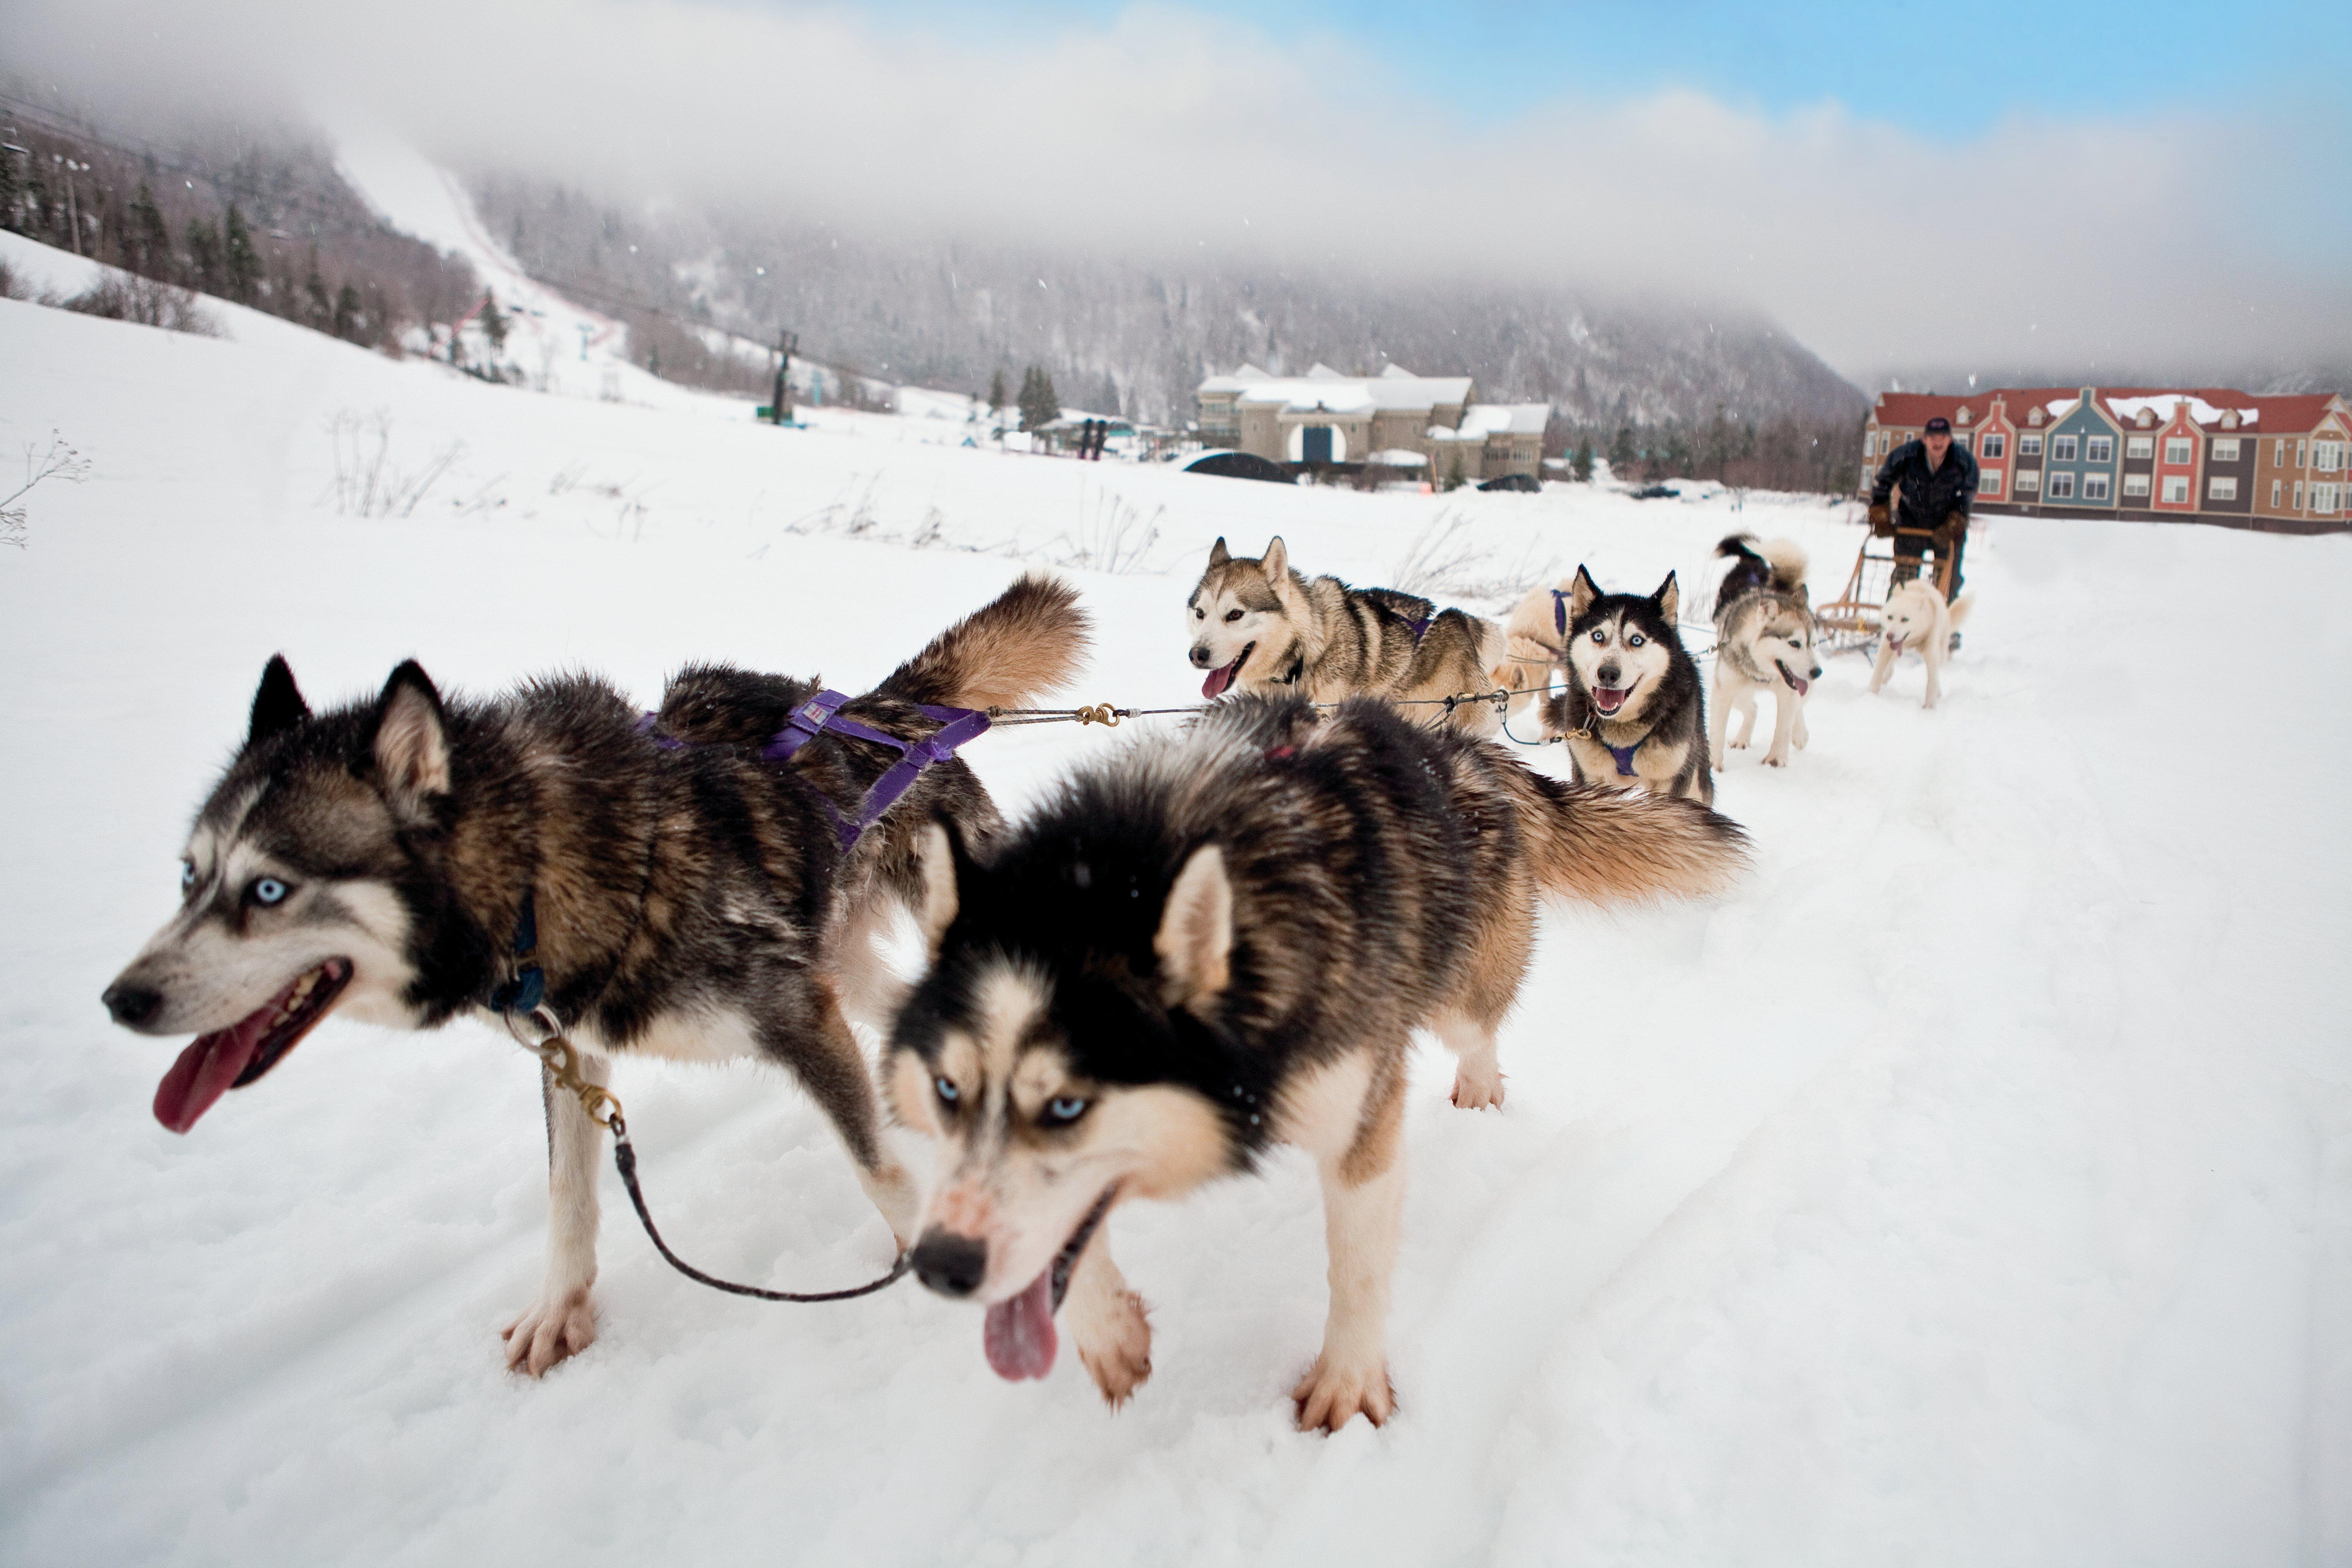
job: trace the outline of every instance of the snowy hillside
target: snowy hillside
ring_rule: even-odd
[[[1411,1185],[1391,1331],[1398,1418],[1322,1439],[1293,1432],[1286,1393],[1314,1353],[1325,1303],[1322,1226],[1307,1163],[1114,1219],[1121,1266],[1154,1307],[1154,1378],[1115,1416],[1071,1356],[1043,1384],[1001,1383],[985,1364],[979,1312],[905,1284],[872,1300],[808,1309],[740,1302],[685,1282],[649,1250],[607,1170],[598,1343],[536,1384],[503,1373],[497,1331],[537,1287],[546,1205],[536,1069],[488,1027],[403,1037],[331,1019],[274,1074],[175,1138],[148,1110],[175,1047],[109,1026],[98,993],[173,907],[186,817],[241,730],[264,659],[282,649],[315,699],[371,691],[410,654],[446,685],[486,692],[544,669],[593,668],[649,702],[677,663],[726,658],[859,689],[1033,562],[1066,568],[1104,630],[1077,700],[1163,706],[1196,698],[1180,608],[1213,538],[1254,551],[1278,531],[1307,569],[1390,582],[1416,557],[1465,598],[1589,563],[1603,583],[1648,590],[1671,568],[1703,605],[1714,542],[1735,528],[1801,541],[1819,597],[1841,586],[1859,531],[1818,501],[1636,501],[1573,486],[1534,496],[1355,495],[962,448],[951,421],[822,412],[810,430],[760,427],[745,404],[633,382],[543,397],[376,355],[209,300],[226,336],[203,340],[0,300],[0,458],[60,432],[93,467],[29,494],[27,548],[0,551],[0,1560],[17,1564],[382,1563],[2337,1563],[2352,1561],[2352,1042],[2341,1017],[2352,829],[2339,804],[2352,543],[2168,528],[1999,521],[1970,545],[1980,605],[1932,713],[1914,664],[1873,699],[1858,658],[1832,662],[1791,768],[1734,753],[1717,803],[1755,834],[1757,873],[1720,907],[1549,918],[1524,1005],[1504,1034],[1505,1110],[1457,1112],[1435,1044],[1419,1050],[1406,1133]],[[707,1268],[792,1289],[864,1278],[890,1244],[809,1101],[768,1072],[623,1064],[615,1076],[670,1239]],[[1050,726],[989,734],[966,754],[1009,811],[1118,735]],[[2291,646],[2182,647],[2181,631],[2251,599]],[[18,273],[76,288],[74,258],[0,236]],[[583,313],[542,297],[549,331],[575,353]]]

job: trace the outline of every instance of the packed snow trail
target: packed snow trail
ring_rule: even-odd
[[[663,409],[529,395],[365,353],[226,306],[211,342],[0,300],[0,451],[63,431],[96,465],[89,483],[34,492],[28,548],[0,558],[5,980],[5,1204],[0,1204],[0,1557],[13,1563],[793,1561],[886,1563],[2338,1563],[2352,1559],[2352,1073],[2341,1011],[2348,833],[2335,786],[2352,761],[2336,713],[2352,560],[2347,541],[2003,519],[1970,550],[1980,606],[1932,714],[1912,662],[1874,699],[1860,658],[1832,660],[1791,767],[1732,754],[1718,803],[1755,834],[1758,871],[1722,906],[1549,919],[1524,1005],[1504,1035],[1505,1110],[1455,1111],[1443,1051],[1420,1051],[1406,1136],[1411,1184],[1391,1331],[1398,1417],[1319,1439],[1292,1431],[1286,1392],[1316,1350],[1326,1300],[1321,1218],[1307,1162],[1114,1218],[1120,1264],[1154,1308],[1154,1377],[1110,1415],[1072,1356],[1042,1384],[1004,1384],[982,1358],[980,1313],[908,1286],[839,1307],[767,1307],[694,1287],[652,1254],[607,1177],[597,1344],[536,1384],[502,1373],[497,1331],[536,1289],[546,1207],[536,1070],[500,1034],[472,1023],[412,1037],[333,1021],[182,1139],[148,1117],[153,1081],[177,1047],[110,1027],[97,993],[172,908],[186,817],[236,738],[264,659],[283,649],[315,701],[372,690],[411,653],[445,684],[487,692],[540,669],[593,668],[651,704],[664,671],[693,658],[870,681],[1033,561],[1065,561],[1116,517],[1159,518],[1143,573],[1074,572],[1105,632],[1076,700],[1178,706],[1193,691],[1180,611],[1210,539],[1284,536],[1307,567],[1381,582],[1444,511],[1503,567],[1572,569],[1645,591],[1670,567],[1704,605],[1714,540],[1738,526],[1806,543],[1817,597],[1841,583],[1857,536],[1818,503],[1641,503],[1573,486],[1533,497],[1352,495],[920,445],[879,418],[777,433],[722,399]],[[786,1289],[866,1277],[890,1244],[814,1109],[777,1073],[624,1063],[615,1075],[665,1233],[701,1267]],[[331,417],[382,411],[396,466],[464,446],[413,516],[338,514]],[[992,732],[963,753],[1015,813],[1063,766],[1123,737],[1047,726]],[[2294,646],[2262,675],[2179,653],[2179,626],[2255,594]],[[12,266],[74,265],[0,236]]]

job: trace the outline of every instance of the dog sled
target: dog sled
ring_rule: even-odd
[[[1879,637],[1885,604],[1893,587],[1896,563],[1893,540],[1866,533],[1843,592],[1836,598],[1813,607],[1821,635],[1816,645],[1824,653],[1868,650]],[[1948,599],[1953,562],[1939,549],[1935,570],[1936,586]]]

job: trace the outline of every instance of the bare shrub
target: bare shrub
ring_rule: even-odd
[[[194,291],[126,272],[110,270],[83,292],[63,301],[63,308],[71,311],[202,336],[219,336],[217,326],[200,306]]]
[[[1079,521],[1075,530],[1058,536],[1045,551],[1045,558],[1058,566],[1123,575],[1148,572],[1147,556],[1159,539],[1158,522],[1166,509],[1159,508],[1148,518],[1115,492],[1100,489],[1090,504],[1081,491]]]
[[[1450,590],[1457,580],[1488,564],[1492,552],[1465,536],[1472,523],[1468,515],[1443,509],[1414,539],[1391,574],[1390,585],[1403,592],[1427,597]]]
[[[28,509],[18,502],[45,479],[68,483],[81,483],[90,472],[90,463],[54,430],[46,449],[27,442],[25,447],[26,480],[13,491],[0,499],[0,543],[25,549],[28,542]]]
[[[338,512],[362,517],[409,517],[436,484],[446,476],[464,449],[462,442],[453,441],[437,449],[421,468],[404,470],[391,460],[391,417],[381,410],[366,416],[348,409],[335,415],[328,424],[335,466],[331,491]]]

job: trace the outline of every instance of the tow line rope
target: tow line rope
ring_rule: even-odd
[[[687,1263],[667,1245],[654,1221],[639,1184],[636,1154],[628,1132],[620,1101],[603,1086],[591,1082],[579,1071],[580,1051],[563,1036],[551,1013],[541,1005],[525,1014],[511,1012],[505,1014],[510,1031],[527,1051],[538,1058],[555,1086],[575,1097],[591,1121],[613,1133],[615,1167],[647,1237],[664,1259],[687,1278],[719,1290],[762,1300],[798,1303],[817,1303],[850,1300],[877,1292],[898,1281],[910,1268],[910,1253],[901,1252],[887,1273],[862,1285],[830,1291],[788,1292],[720,1279]],[[547,1030],[535,1044],[526,1037],[521,1025],[526,1018]]]

